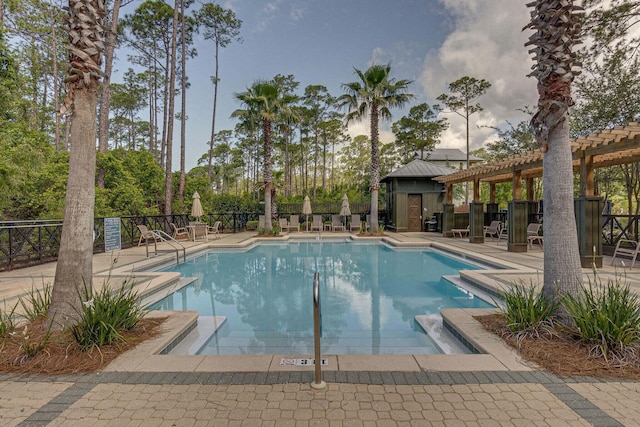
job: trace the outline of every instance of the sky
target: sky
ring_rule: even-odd
[[[531,31],[521,31],[530,20],[529,12],[523,2],[507,0],[220,0],[220,5],[233,11],[243,23],[241,29],[242,42],[235,41],[220,51],[218,102],[215,131],[234,128],[236,121],[229,115],[240,106],[233,94],[245,91],[256,79],[269,79],[278,74],[294,76],[300,83],[299,94],[309,85],[324,85],[334,97],[343,94],[342,84],[358,80],[353,68],[364,70],[373,64],[391,64],[392,78],[413,80],[409,90],[416,97],[404,110],[392,110],[393,120],[381,123],[380,141],[388,143],[394,140],[390,124],[408,113],[410,107],[425,102],[432,106],[440,94],[448,93],[448,84],[464,76],[486,79],[493,85],[478,101],[485,110],[472,116],[470,125],[471,151],[496,137],[495,132],[486,126],[503,127],[509,122],[515,124],[528,118],[516,109],[535,105],[537,98],[535,79],[526,77],[533,63],[524,45]],[[196,167],[197,159],[206,152],[211,128],[214,65],[213,44],[204,40],[200,34],[196,41],[198,56],[189,62],[187,71],[191,85],[187,93],[187,129],[186,170]],[[459,148],[466,152],[465,121],[454,113],[441,113],[449,119],[450,127],[443,135],[439,148]],[[114,82],[131,66],[121,51],[115,65]],[[367,121],[350,125],[349,132],[352,136],[369,134]],[[177,123],[173,166],[179,168],[179,123]],[[132,14],[137,1],[123,8],[121,14]]]

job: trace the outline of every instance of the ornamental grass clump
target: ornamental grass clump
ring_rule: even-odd
[[[15,326],[15,322],[14,317],[16,306],[14,305],[11,309],[7,311],[6,308],[0,308],[0,341],[6,338],[8,334],[13,330]]]
[[[27,320],[32,321],[37,319],[46,317],[51,303],[52,287],[50,283],[45,283],[42,289],[38,289],[32,286],[31,292],[24,297],[19,297],[19,303],[23,309],[23,315]]]
[[[80,297],[83,302],[81,307],[77,309],[79,321],[71,327],[71,333],[73,337],[83,350],[87,350],[123,341],[122,332],[132,330],[137,323],[144,317],[145,312],[142,308],[136,292],[133,291],[133,283],[125,280],[120,288],[113,292],[106,282],[100,291],[95,291],[89,286],[85,285],[83,290],[79,291]]]
[[[497,292],[499,296],[505,304],[500,309],[505,321],[507,327],[519,344],[526,338],[533,337],[541,338],[555,335],[554,328],[555,313],[559,305],[558,302],[550,301],[541,293],[537,292],[533,284],[526,285],[524,283],[514,284],[508,289]]]
[[[602,286],[596,274],[594,284],[590,279],[589,284],[578,296],[567,295],[563,302],[564,307],[576,326],[576,333],[581,342],[589,346],[592,355],[604,357],[608,361],[613,361],[617,363],[632,363],[637,362],[640,352],[640,296],[631,290],[629,284],[623,284],[618,276],[615,281],[609,280],[606,285]]]

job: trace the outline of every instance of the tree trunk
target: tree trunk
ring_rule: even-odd
[[[54,95],[53,93],[55,116],[55,143],[56,151],[60,151],[61,141],[61,121],[59,100],[60,94],[58,79],[59,81],[58,70],[58,58],[56,30],[56,23],[52,8],[51,7],[50,20],[51,18],[52,50],[53,80],[53,87]],[[0,3],[0,9],[2,6]]]
[[[97,82],[93,81],[90,88],[74,89],[74,111],[71,117],[71,139],[74,145],[70,151],[68,179],[67,183],[63,226],[48,318],[55,329],[75,322],[79,315],[74,308],[80,305],[80,292],[85,286],[92,287],[92,271],[94,211],[95,196],[96,128]]]
[[[265,205],[265,228],[268,232],[272,229],[271,208],[271,186],[272,176],[271,153],[271,122],[267,119],[263,119],[264,139],[264,183]]]
[[[376,104],[372,104],[371,108],[370,119],[371,143],[371,161],[370,170],[371,174],[370,179],[371,203],[370,210],[371,214],[370,218],[371,222],[370,227],[372,233],[378,233],[378,201],[379,179],[379,152],[378,141],[379,137],[378,132],[378,122],[379,118],[378,107]]]
[[[100,99],[99,118],[99,130],[98,151],[101,153],[106,153],[108,148],[109,130],[110,88],[110,79],[112,72],[115,47],[117,32],[117,27],[121,0],[114,0],[110,29],[107,35],[107,42],[105,48],[105,73],[103,77],[102,88]],[[97,186],[104,189],[104,169],[100,168],[97,172]]]
[[[543,209],[545,242],[544,259],[544,293],[546,297],[555,300],[567,294],[576,295],[582,284],[582,276],[574,208],[572,157],[569,135],[569,116],[565,112],[563,121],[550,131],[548,139],[548,151],[544,154],[543,169],[544,204]]]
[[[174,115],[175,109],[175,87],[176,71],[177,39],[177,32],[179,12],[179,4],[180,0],[175,0],[174,11],[172,36],[171,47],[171,54],[169,76],[168,101],[168,111],[166,115],[167,119],[166,144],[165,183],[165,202],[164,211],[165,215],[171,215],[172,211],[172,152]]]
[[[179,198],[180,202],[184,202],[184,195],[186,179],[186,97],[187,84],[186,63],[186,40],[185,17],[185,9],[184,0],[180,0],[181,14],[181,48],[182,52],[181,59],[182,76],[181,81],[181,134],[180,167]]]
[[[218,57],[219,59],[219,42],[220,41],[216,40],[215,49],[215,65],[214,88],[213,106],[212,117],[211,134],[208,161],[208,173],[210,180],[212,177],[212,161],[214,144],[215,136],[215,123],[217,103],[218,82],[219,70]]]

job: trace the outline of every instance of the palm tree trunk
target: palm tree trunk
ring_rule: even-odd
[[[60,328],[65,325],[74,323],[78,316],[74,307],[78,307],[80,303],[80,291],[85,286],[92,287],[92,273],[94,206],[95,201],[96,129],[97,82],[93,81],[89,88],[74,89],[74,111],[70,121],[72,121],[70,138],[73,143],[70,153],[69,164],[69,172],[66,191],[64,220],[50,306],[48,313],[48,320],[53,323],[53,328]]]
[[[549,133],[548,142],[548,152],[544,155],[543,166],[544,203],[543,210],[545,239],[544,262],[544,293],[546,297],[554,300],[567,294],[576,295],[582,283],[582,275],[574,209],[573,180],[568,114],[565,112],[565,120]]]
[[[264,183],[265,205],[265,227],[268,232],[272,229],[272,219],[271,196],[272,167],[271,162],[271,122],[267,119],[263,119],[264,141]]]
[[[371,107],[370,121],[371,143],[371,162],[370,169],[371,173],[370,180],[371,202],[370,213],[371,211],[371,221],[370,228],[373,234],[378,232],[378,202],[379,180],[379,152],[378,141],[379,137],[378,132],[378,122],[379,118],[378,107],[375,103]]]

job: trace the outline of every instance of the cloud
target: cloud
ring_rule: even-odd
[[[448,84],[465,75],[489,81],[493,86],[478,101],[485,110],[472,116],[470,126],[471,150],[478,148],[492,137],[494,131],[476,126],[501,126],[508,120],[518,122],[527,116],[515,110],[526,105],[534,106],[537,100],[536,79],[526,77],[533,62],[525,46],[529,33],[521,31],[530,19],[529,11],[523,3],[510,0],[496,0],[481,2],[474,0],[439,0],[451,16],[453,30],[438,49],[429,52],[425,57],[419,82],[427,98],[433,100],[442,93],[448,93]],[[466,149],[465,121],[455,114],[446,114],[451,126],[443,136],[441,147],[446,147]]]

